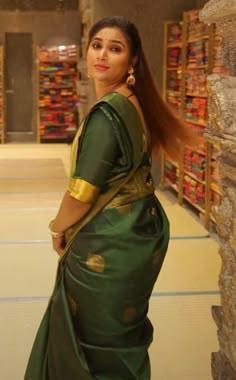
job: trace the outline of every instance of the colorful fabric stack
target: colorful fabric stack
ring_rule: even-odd
[[[178,185],[178,170],[171,162],[167,161],[165,163],[165,175],[168,180],[173,184],[176,185]]]
[[[39,52],[40,65],[39,66],[39,102],[40,136],[41,142],[52,141],[68,141],[68,137],[71,137],[76,132],[78,125],[78,111],[77,107],[78,103],[77,84],[78,77],[77,62],[77,50],[74,44],[69,46],[63,46],[48,48],[41,48]],[[70,131],[68,135],[68,130]]]
[[[189,121],[203,124],[206,122],[207,106],[207,100],[206,98],[196,97],[187,97],[186,100],[186,119]]]

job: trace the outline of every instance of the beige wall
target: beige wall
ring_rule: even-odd
[[[68,11],[63,13],[59,12],[0,12],[0,38],[4,43],[4,37],[6,32],[13,33],[32,33],[34,41],[36,45],[41,45],[51,39],[56,43],[79,43],[80,39],[80,29],[78,12],[74,11]]]

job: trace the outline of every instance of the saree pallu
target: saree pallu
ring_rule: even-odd
[[[139,171],[140,147],[135,141],[135,134],[129,133],[134,149],[133,156],[137,166],[133,168],[129,174],[129,181],[120,184],[99,210],[102,196],[98,199],[89,217],[77,228],[72,230],[73,235],[60,262],[55,288],[37,334],[24,380],[149,380],[151,376],[148,349],[152,341],[153,327],[147,316],[149,300],[167,250],[169,238],[169,222],[162,207],[149,184],[144,184],[144,192],[141,191]],[[130,197],[132,187],[138,191],[139,197]],[[126,100],[119,98],[119,102],[127,108]],[[113,99],[109,98],[105,100],[115,106]],[[132,109],[128,123],[133,116],[137,117]],[[148,189],[145,194],[145,185]]]

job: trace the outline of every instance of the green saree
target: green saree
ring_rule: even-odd
[[[119,153],[112,165],[105,163],[110,169],[105,181],[101,180],[103,168],[94,183],[88,183],[86,197],[93,200],[93,206],[83,219],[67,231],[67,244],[59,263],[55,287],[37,334],[32,350],[24,380],[151,380],[148,349],[152,341],[153,328],[147,316],[149,300],[167,250],[169,238],[169,225],[164,210],[155,196],[150,173],[149,152],[145,150],[147,137],[144,133],[137,111],[131,102],[121,94],[113,93],[104,97],[91,111],[80,130],[72,148],[72,168],[70,184],[72,194],[76,197],[85,183],[80,167],[78,149],[83,153],[83,143],[86,139],[86,131],[93,115],[99,110],[108,121],[114,133],[117,149]]]

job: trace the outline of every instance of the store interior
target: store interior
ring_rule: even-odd
[[[197,134],[200,141],[196,151],[184,146],[181,160],[176,162],[161,154],[153,160],[153,175],[156,186],[156,193],[170,219],[171,231],[170,247],[163,269],[154,289],[150,303],[150,316],[155,329],[154,343],[151,347],[152,380],[211,380],[211,353],[218,351],[217,328],[211,315],[211,305],[221,304],[218,283],[220,269],[219,242],[215,214],[222,200],[217,159],[219,150],[218,146],[205,140],[204,133],[207,121],[207,104],[208,100],[206,78],[211,73],[229,74],[218,54],[222,47],[222,41],[214,25],[207,25],[199,20],[199,12],[207,1],[203,0],[115,1],[111,0],[87,1],[66,0],[28,1],[5,1],[0,3],[0,194],[0,217],[2,229],[0,237],[0,256],[3,264],[0,270],[0,334],[2,343],[0,347],[0,378],[4,380],[22,380],[27,360],[33,340],[53,287],[57,262],[57,256],[53,253],[47,229],[48,221],[54,217],[67,183],[71,143],[80,121],[85,115],[94,100],[94,90],[86,72],[85,54],[88,31],[93,22],[105,16],[120,13],[135,22],[140,31],[146,55],[158,87],[163,97]]]

